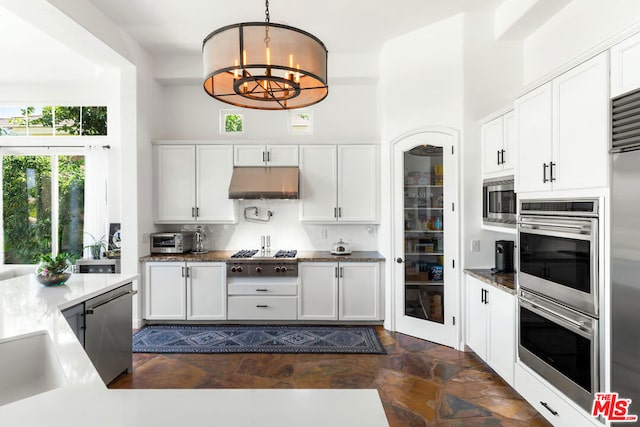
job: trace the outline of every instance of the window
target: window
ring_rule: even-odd
[[[83,155],[12,155],[2,155],[2,179],[3,197],[2,202],[3,262],[7,264],[32,264],[37,262],[40,254],[65,252],[75,257],[81,257],[83,249],[84,191],[85,173],[85,160]]]
[[[296,110],[289,112],[289,132],[292,134],[309,134],[313,133],[313,116],[311,110]]]
[[[244,131],[243,115],[240,112],[240,110],[220,110],[220,124],[221,134],[242,134]]]
[[[107,106],[0,106],[0,136],[85,136],[90,135],[94,136],[107,135]]]

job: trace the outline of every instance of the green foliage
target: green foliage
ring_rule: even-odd
[[[100,259],[102,252],[107,250],[107,242],[104,234],[100,239],[96,239],[90,232],[84,232],[92,238],[93,243],[84,247],[86,248],[90,248],[93,259]]]
[[[37,262],[41,253],[51,253],[52,202],[51,189],[51,156],[15,156],[5,155],[3,159],[3,208],[4,232],[4,264],[33,264]],[[82,243],[84,208],[84,156],[58,156],[59,200],[59,221],[58,234],[60,251],[67,252],[70,257],[82,257]]]
[[[59,106],[54,107],[46,106],[42,110],[42,117],[31,122],[48,128],[54,126],[54,112],[55,114],[55,126],[57,134],[76,135],[107,135],[107,106],[81,107],[75,106],[71,107]]]
[[[238,114],[225,114],[225,133],[243,132],[243,124],[242,115]]]
[[[47,269],[47,274],[59,274],[64,272],[68,267],[68,260],[70,260],[70,255],[65,253],[59,253],[57,256],[53,257],[49,254],[41,254],[39,261],[40,262],[39,269],[39,273]]]

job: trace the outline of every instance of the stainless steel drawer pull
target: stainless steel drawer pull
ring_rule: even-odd
[[[268,292],[268,289],[256,289],[257,292]]]
[[[269,306],[267,305],[256,305],[257,308],[266,308]]]
[[[541,405],[547,409],[552,415],[557,416],[558,416],[558,412],[554,410],[545,402],[540,401]]]

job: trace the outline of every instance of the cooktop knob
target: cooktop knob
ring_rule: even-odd
[[[230,271],[235,273],[236,271],[237,273],[237,268],[234,266],[232,266],[230,270]]]
[[[287,268],[284,266],[282,266],[280,271],[283,272],[283,273],[287,271]]]
[[[263,271],[262,267],[256,267],[255,270],[257,273],[261,273]]]
[[[275,268],[275,272],[279,272],[281,271],[281,267],[277,266]]]
[[[238,272],[242,272],[243,271],[243,267],[242,266],[238,266],[236,271]]]

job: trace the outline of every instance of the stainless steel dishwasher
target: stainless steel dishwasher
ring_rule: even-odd
[[[106,385],[125,371],[131,371],[132,365],[132,296],[137,292],[132,290],[132,284],[129,283],[85,302],[85,350]]]

